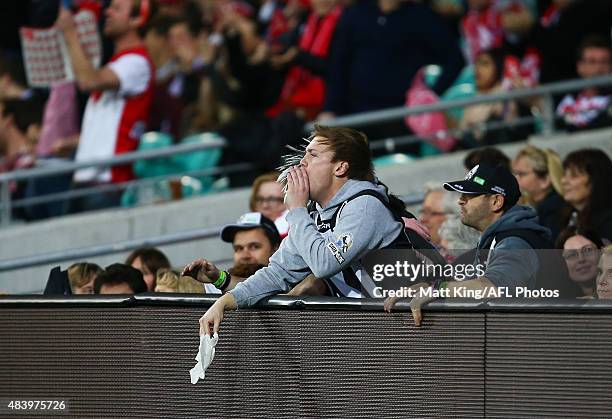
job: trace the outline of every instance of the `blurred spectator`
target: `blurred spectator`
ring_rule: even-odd
[[[0,149],[2,152],[2,162],[0,167],[0,171],[8,171],[30,167],[34,164],[35,158],[35,148],[39,138],[40,134],[42,119],[42,105],[37,101],[34,100],[8,99],[0,103]]]
[[[531,145],[528,145],[519,151],[512,162],[513,172],[519,184],[523,196],[528,204],[536,209],[540,224],[550,229],[552,234],[551,239],[554,241],[563,227],[563,211],[568,205],[561,196],[563,193],[561,183],[561,177],[563,173],[563,166],[557,153],[550,149],[543,150]]]
[[[581,149],[567,155],[563,162],[564,173],[562,179],[563,197],[573,208],[573,212],[567,218],[569,226],[574,226],[580,230],[591,230],[597,232],[607,245],[612,239],[612,185],[612,162],[606,153],[598,149]]]
[[[249,204],[250,210],[254,212],[260,212],[266,217],[274,221],[282,239],[287,235],[289,227],[285,217],[288,212],[287,207],[284,201],[283,186],[277,181],[279,174],[274,172],[258,176],[253,183]]]
[[[607,38],[610,38],[610,22],[612,22],[612,8],[609,0],[539,0],[541,18],[534,35],[536,45],[542,55],[542,68],[540,80],[543,84],[569,79],[577,78],[575,57],[570,53],[578,50],[579,45],[588,34],[595,33]]]
[[[32,91],[26,86],[28,86],[22,62],[21,59],[4,57],[0,55],[0,101],[12,99],[19,99],[24,100],[32,97]]]
[[[0,103],[0,172],[30,168],[36,163],[35,150],[40,134],[42,118],[42,104],[34,99],[23,100],[17,99],[10,99]],[[24,181],[8,183],[12,199],[27,198],[28,183]],[[30,207],[13,209],[13,216],[27,220],[32,218],[29,213]]]
[[[464,62],[457,40],[453,38],[442,19],[426,6],[399,0],[367,0],[356,3],[345,10],[339,22],[332,46],[327,80],[324,113],[318,118],[323,119],[335,116],[402,106],[405,100],[405,94],[418,70],[429,63],[442,66],[442,72],[432,89],[439,95],[449,87],[462,69]],[[406,127],[398,120],[397,127],[388,125],[376,128],[368,127],[368,136],[374,139],[405,132]]]
[[[212,284],[223,292],[233,289],[237,283],[246,278],[237,275],[241,273],[254,273],[261,267],[268,266],[270,258],[279,247],[281,239],[275,224],[268,218],[257,212],[244,213],[235,224],[225,225],[221,232],[221,239],[225,242],[232,243],[234,267],[228,272],[221,271],[210,261],[200,258],[184,268],[182,275],[189,276],[206,284]],[[231,274],[232,270],[236,273],[236,277]]]
[[[98,275],[94,281],[94,294],[135,294],[142,293],[147,291],[147,286],[143,279],[142,273],[138,270],[128,265],[116,263],[106,267],[104,271]]]
[[[164,268],[157,271],[155,292],[170,293],[204,294],[205,293],[203,285],[197,281],[190,277],[184,276],[180,276],[178,272]]]
[[[570,278],[580,289],[578,297],[583,298],[585,297],[590,298],[594,297],[596,290],[597,265],[599,256],[599,249],[603,248],[603,243],[596,232],[586,230],[578,232],[575,228],[571,227],[562,232],[557,240],[556,247],[563,250],[562,254],[567,266]]]
[[[467,43],[468,53],[471,62],[476,62],[481,51],[502,47],[505,37],[516,37],[529,31],[535,20],[534,16],[523,0],[467,0],[468,10],[461,22],[462,31]]]
[[[608,245],[603,250],[599,260],[597,282],[597,297],[600,299],[612,299],[612,245]]]
[[[268,112],[268,116],[275,116],[283,112],[290,112],[304,121],[311,121],[319,114],[323,105],[325,94],[325,85],[323,77],[327,74],[327,60],[337,23],[342,13],[342,7],[339,0],[311,0],[312,11],[308,17],[304,30],[300,37],[298,46],[293,46],[282,54],[270,56],[271,64],[275,67],[288,69],[278,103]]]
[[[96,264],[83,262],[71,265],[67,270],[68,277],[71,289],[73,294],[94,294],[94,284],[95,280],[104,270]]]
[[[421,209],[419,212],[419,220],[423,225],[427,227],[432,242],[437,246],[441,246],[441,237],[439,234],[439,229],[443,222],[447,220],[448,216],[454,214],[458,214],[458,210],[456,197],[450,192],[439,186],[439,184],[427,184]]]
[[[499,149],[494,147],[482,147],[470,151],[465,157],[463,162],[466,172],[478,164],[485,163],[491,166],[501,165],[510,170],[510,158]]]
[[[160,269],[170,269],[171,267],[169,260],[163,252],[155,248],[147,247],[143,247],[134,250],[126,259],[125,264],[132,266],[142,272],[143,278],[149,291],[153,291],[155,288],[155,281],[157,273]]]
[[[568,130],[572,131],[603,127],[612,125],[612,90],[609,86],[599,88],[595,86],[581,91],[577,94],[567,94],[557,106],[556,115],[563,119],[563,124]],[[589,79],[595,77],[608,75],[612,73],[612,50],[609,39],[596,35],[592,35],[584,39],[578,50],[576,68],[580,79]]]
[[[100,69],[95,69],[85,55],[79,42],[72,14],[65,8],[61,8],[55,26],[63,32],[77,83],[80,89],[91,93],[83,118],[80,138],[76,155],[76,161],[107,158],[135,150],[144,131],[153,94],[154,78],[154,69],[139,33],[152,12],[150,0],[113,0],[105,12],[106,18],[103,33],[114,42],[115,53],[110,62]],[[110,168],[87,168],[76,171],[74,179],[76,187],[89,187],[102,183],[127,181],[134,178],[131,164]],[[120,191],[98,193],[79,198],[72,202],[71,210],[75,212],[92,209],[104,208],[118,205],[120,201]]]
[[[147,26],[144,41],[155,68],[155,84],[153,98],[146,131],[158,131],[171,134],[177,140],[181,134],[181,114],[183,110],[183,105],[179,93],[169,88],[178,68],[178,66],[168,39],[168,32],[177,19],[166,15],[158,14]]]
[[[522,139],[521,132],[508,125],[518,118],[518,107],[515,101],[504,101],[502,102],[492,102],[473,105],[465,108],[459,127],[463,132],[462,142],[464,146],[469,148],[487,144],[494,144]],[[505,90],[502,85],[504,62],[504,53],[499,49],[481,50],[476,57],[475,68],[476,86],[479,94],[488,94],[501,93]],[[505,122],[504,126],[496,128],[486,125],[495,122]]]
[[[460,216],[454,214],[446,218],[438,230],[440,241],[440,252],[450,264],[456,260],[459,256],[474,248],[480,236],[480,232],[474,228],[462,223]],[[467,262],[471,263],[472,259]]]

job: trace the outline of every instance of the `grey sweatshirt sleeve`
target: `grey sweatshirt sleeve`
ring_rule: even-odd
[[[507,237],[500,241],[493,250],[484,276],[495,285],[499,287],[508,287],[514,291],[517,287],[527,287],[531,289],[535,286],[535,281],[539,266],[539,260],[535,250],[523,239],[516,237]]]
[[[284,240],[280,248],[272,257],[268,267],[262,269],[245,281],[239,284],[231,292],[240,307],[251,306],[264,297],[288,290],[302,280],[311,272],[318,278],[328,278],[348,267],[370,250],[382,247],[394,240],[401,228],[400,224],[393,219],[390,213],[378,199],[368,196],[362,196],[351,201],[343,208],[332,235],[320,234],[305,207],[292,210],[286,215],[290,226],[290,233]]]

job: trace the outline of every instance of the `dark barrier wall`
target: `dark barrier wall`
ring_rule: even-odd
[[[535,416],[612,417],[612,304],[601,301],[556,302],[552,300],[481,302],[436,302],[424,311],[423,327],[414,328],[410,312],[383,313],[379,302],[370,301],[362,304],[351,301],[275,298],[265,308],[227,313],[221,330],[215,358],[204,379],[192,386],[189,376],[199,344],[198,320],[212,300],[207,298],[141,296],[136,298],[85,298],[66,300],[0,297],[0,416],[35,415],[35,410],[19,411],[7,407],[10,400],[64,400],[66,408],[43,413],[77,417],[390,417],[531,417]]]

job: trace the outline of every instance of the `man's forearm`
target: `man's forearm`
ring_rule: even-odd
[[[95,90],[97,83],[97,71],[87,57],[84,52],[78,39],[76,31],[68,31],[64,33],[64,37],[72,65],[72,68],[78,85],[81,90],[88,91]]]

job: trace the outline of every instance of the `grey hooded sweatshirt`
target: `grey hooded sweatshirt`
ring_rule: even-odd
[[[362,285],[367,289],[371,280],[362,267],[360,261],[369,251],[389,246],[403,229],[403,225],[393,219],[393,215],[377,198],[365,195],[352,200],[343,207],[338,215],[334,229],[321,233],[305,207],[291,210],[286,217],[290,227],[288,236],[283,240],[280,247],[270,259],[269,266],[261,269],[230,291],[240,307],[247,307],[270,295],[287,292],[312,272],[316,278],[328,278],[349,297],[360,297],[359,293],[353,288],[347,286],[343,279],[342,270],[350,267],[357,273]],[[368,181],[348,180],[323,209],[317,203],[317,211],[323,221],[331,218],[338,208],[348,198],[363,190],[371,189],[387,197],[386,187]]]
[[[534,288],[539,267],[539,259],[536,251],[524,239],[514,236],[502,238],[499,242],[495,241],[491,243],[489,256],[484,276],[495,285],[499,287],[509,287],[512,291],[518,287],[526,287],[530,289]],[[530,207],[517,205],[511,208],[499,219],[488,227],[481,236],[478,243],[478,249],[483,249],[488,242],[499,233],[517,229],[532,230],[546,240],[550,240],[550,230],[540,225],[536,211]],[[477,258],[476,263],[483,263]]]

